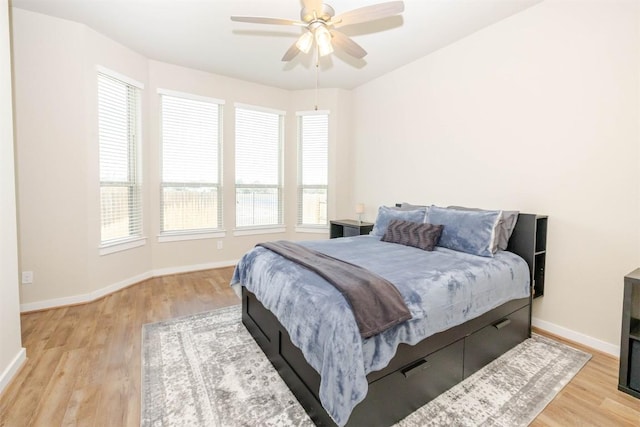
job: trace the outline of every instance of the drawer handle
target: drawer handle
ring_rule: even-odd
[[[493,325],[495,328],[499,330],[507,326],[511,323],[511,320],[507,318],[500,321]]]
[[[405,378],[408,378],[414,375],[422,372],[426,370],[432,366],[428,363],[426,359],[423,359],[406,368],[401,371]]]

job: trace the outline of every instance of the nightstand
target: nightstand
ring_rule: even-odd
[[[361,222],[354,220],[330,220],[330,238],[335,238],[355,236],[368,234],[372,231],[374,224],[365,222]]]

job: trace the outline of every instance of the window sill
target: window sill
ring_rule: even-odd
[[[285,233],[287,229],[283,226],[269,226],[265,227],[250,227],[244,228],[234,229],[233,234],[235,236],[242,236],[255,235],[266,234]]]
[[[226,231],[222,230],[218,231],[196,232],[184,232],[164,233],[160,234],[157,238],[159,243],[194,240],[209,239],[224,238],[226,235]]]
[[[306,233],[325,234],[329,233],[329,227],[325,226],[308,226],[300,225],[295,228],[295,232],[302,233]]]
[[[137,237],[139,238],[134,238],[107,244],[101,245],[99,247],[99,255],[101,256],[123,251],[146,245],[146,237]]]

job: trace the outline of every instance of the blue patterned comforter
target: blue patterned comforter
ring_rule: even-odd
[[[529,296],[529,272],[525,261],[513,253],[500,251],[492,258],[471,255],[439,247],[431,253],[416,248],[380,241],[378,237],[370,235],[328,240],[297,242],[302,245],[366,268],[394,283],[402,295],[413,317],[408,321],[371,338],[361,339],[354,317],[347,302],[337,289],[316,274],[262,247],[256,247],[244,255],[236,267],[231,283],[238,293],[240,284],[256,295],[263,305],[273,313],[288,331],[292,341],[303,353],[308,363],[321,374],[320,400],[326,410],[338,425],[344,425],[356,404],[363,400],[367,392],[367,374],[385,367],[393,357],[400,343],[415,344],[427,337],[472,319],[508,301]]]

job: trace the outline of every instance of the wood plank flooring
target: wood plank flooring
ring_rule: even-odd
[[[224,268],[151,279],[117,292],[92,303],[42,311],[22,315],[22,339],[29,360],[0,397],[0,427],[39,426],[138,426],[140,416],[141,328],[143,324],[191,314],[239,303],[238,299],[228,285],[234,269]],[[640,426],[640,401],[617,390],[618,359],[583,347],[594,356],[577,376],[559,394],[531,425],[536,427],[553,426]]]

